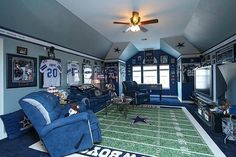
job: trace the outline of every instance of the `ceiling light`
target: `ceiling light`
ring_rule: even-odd
[[[140,31],[140,27],[137,25],[132,25],[130,28],[131,31],[134,32]]]

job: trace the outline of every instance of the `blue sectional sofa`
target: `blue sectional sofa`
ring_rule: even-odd
[[[110,95],[109,91],[104,91],[99,94],[101,95],[96,95],[95,93],[97,89],[93,88],[87,90],[83,90],[83,91],[75,87],[71,87],[69,90],[69,94],[68,99],[73,102],[77,102],[82,100],[84,98],[88,98],[90,100],[90,104],[88,108],[91,110],[95,113],[99,111],[104,108],[107,101],[110,100],[111,100],[111,93]]]

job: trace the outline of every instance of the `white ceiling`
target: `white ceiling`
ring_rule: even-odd
[[[93,28],[102,34],[107,38],[113,42],[132,42],[139,50],[143,50],[149,48],[160,49],[160,38],[183,35],[185,29],[193,13],[199,2],[199,0],[101,0],[97,1],[93,0],[88,0],[84,1],[78,0],[56,0],[66,8]],[[137,32],[135,33],[131,32],[123,33],[123,31],[128,27],[124,25],[115,25],[111,22],[116,21],[121,21],[128,22],[132,14],[132,11],[139,11],[140,16],[142,21],[157,18],[159,19],[159,23],[145,26],[149,31],[145,33],[141,32]],[[140,39],[146,38],[148,39],[144,41]]]

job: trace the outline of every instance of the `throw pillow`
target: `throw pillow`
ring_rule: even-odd
[[[96,97],[101,95],[101,91],[98,89],[97,88],[94,92]]]
[[[25,115],[23,111],[24,110],[19,110],[8,114],[2,115],[0,116],[3,122],[7,135],[9,139],[13,139],[21,135],[30,131],[31,131],[32,127],[32,125],[28,119]]]

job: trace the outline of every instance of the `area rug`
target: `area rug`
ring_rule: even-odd
[[[105,113],[105,109],[97,113],[102,131],[102,136],[103,140],[100,144],[95,146],[93,150],[76,153],[66,157],[94,156],[95,157],[147,157],[151,156],[156,157],[212,157],[225,157],[223,153],[209,136],[188,111],[185,107],[173,107],[152,105],[130,106],[128,110],[127,119],[121,111],[119,111],[115,105],[109,106],[107,116]],[[45,150],[40,142],[38,142],[28,147],[36,150],[45,152]],[[144,118],[147,123],[140,122],[132,123],[135,117],[138,117]]]

